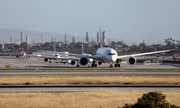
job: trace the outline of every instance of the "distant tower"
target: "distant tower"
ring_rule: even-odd
[[[2,49],[4,49],[4,44],[2,44]]]
[[[72,43],[75,43],[75,39],[73,35],[72,38]]]
[[[29,44],[29,35],[26,35],[26,43]]]
[[[10,42],[12,45],[12,37],[10,37]]]
[[[43,46],[44,43],[44,39],[42,34],[41,36],[41,43]]]
[[[86,30],[86,42],[89,42],[88,32]]]
[[[106,32],[104,30],[102,33],[102,42],[105,46],[106,44]]]
[[[69,45],[68,44],[68,34],[66,32],[65,37],[65,44]]]
[[[33,39],[33,43],[35,43],[35,39]]]
[[[111,39],[109,39],[109,48],[111,45]]]
[[[21,45],[23,42],[23,32],[21,32]]]
[[[54,38],[52,36],[52,42],[54,42]]]
[[[97,32],[97,44],[99,44],[99,32]]]

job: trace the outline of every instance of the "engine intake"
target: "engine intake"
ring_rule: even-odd
[[[136,58],[134,57],[130,57],[127,62],[129,65],[134,65],[136,62]]]
[[[47,62],[48,60],[48,58],[44,58],[44,62]]]
[[[73,59],[71,62],[71,65],[74,65],[75,63],[75,61]]]
[[[101,65],[103,63],[100,61],[98,61],[98,64]]]
[[[86,65],[90,62],[89,58],[83,57],[81,57],[79,63],[80,61],[80,64],[84,66],[85,65]]]

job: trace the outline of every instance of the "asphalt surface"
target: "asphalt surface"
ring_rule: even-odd
[[[6,76],[10,77],[17,76],[121,76],[119,75],[124,76],[180,76],[180,72],[0,72],[0,77],[4,77]]]
[[[85,69],[89,66],[81,66],[78,68],[76,68],[76,65],[65,64],[61,63],[55,63],[61,61],[52,60],[52,63],[46,62],[45,63],[43,58],[32,57],[30,58],[17,58],[14,56],[0,56],[0,69],[8,69],[4,66],[9,65],[10,65],[10,70],[11,68],[16,69],[32,69],[36,68],[41,69],[55,69],[53,68],[59,69],[64,68],[71,69]],[[172,64],[164,65],[160,63],[148,63],[144,64],[128,65],[125,61],[121,63],[121,67],[120,68],[118,67],[115,68],[115,67],[112,69],[180,69],[180,65]],[[109,63],[101,64],[103,65],[97,65],[99,66],[94,69],[109,69]]]
[[[73,86],[66,85],[68,86],[62,85],[48,85],[46,86],[0,86],[0,92],[4,93],[5,92],[81,92],[98,91],[180,91],[180,86],[174,85],[165,85],[167,86],[159,85],[149,85],[151,86],[145,85],[113,85],[109,86],[103,85],[80,85],[82,86],[76,85],[71,85]]]

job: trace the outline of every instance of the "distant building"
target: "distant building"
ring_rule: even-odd
[[[43,45],[45,43],[43,35],[41,35],[41,44]]]
[[[86,42],[89,42],[88,32],[86,30]]]
[[[54,42],[54,38],[52,36],[52,42]]]
[[[99,32],[97,32],[97,44],[99,44],[99,38],[100,40],[99,36]]]
[[[75,39],[73,35],[72,38],[72,43],[75,43]]]
[[[102,42],[105,46],[106,44],[106,32],[104,30],[102,33]]]
[[[65,44],[68,45],[68,40],[69,42],[68,38],[68,34],[66,32],[65,37]]]
[[[2,44],[2,49],[4,49],[4,44]]]
[[[12,37],[10,37],[10,42],[12,45]]]
[[[111,45],[111,39],[109,39],[109,48]]]
[[[97,44],[94,42],[89,42],[88,44],[87,42],[87,47],[90,48],[95,48],[93,47]]]
[[[20,44],[24,43],[23,42],[23,32],[21,32],[21,43]]]
[[[56,42],[55,45],[62,48],[64,47],[64,42],[58,41],[60,42]]]
[[[35,39],[33,39],[33,44],[35,44]]]
[[[29,46],[29,35],[26,35],[26,42]]]
[[[39,48],[40,44],[34,43],[33,43],[28,46],[31,48]],[[33,41],[35,41],[34,39]]]

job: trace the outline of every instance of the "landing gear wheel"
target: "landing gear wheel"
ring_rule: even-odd
[[[115,67],[117,67],[117,64],[115,64]]]
[[[91,67],[95,67],[94,64],[91,64]]]
[[[51,61],[48,62],[51,63]]]
[[[118,65],[120,67],[121,67],[119,63]]]
[[[113,65],[111,63],[109,67],[112,68],[113,68]]]
[[[97,67],[97,64],[93,65],[96,67]]]
[[[79,67],[79,65],[76,65],[76,67]]]

